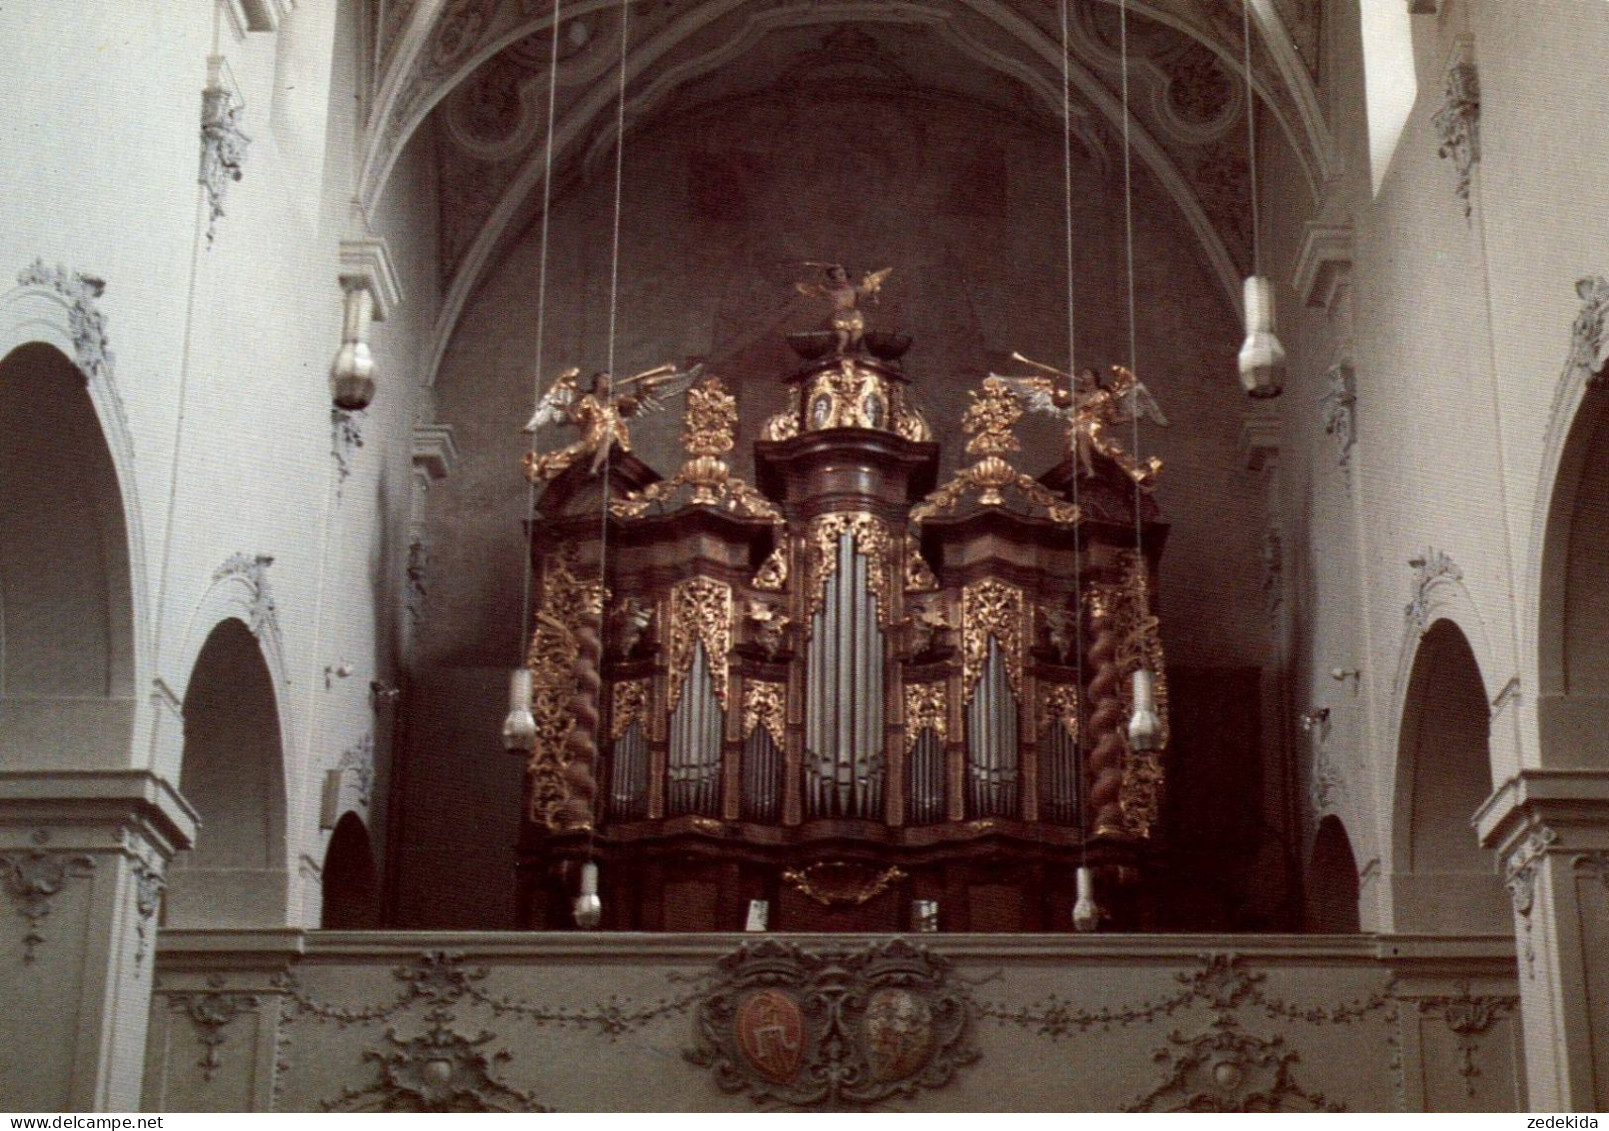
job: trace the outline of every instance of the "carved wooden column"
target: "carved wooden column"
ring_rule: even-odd
[[[190,846],[196,828],[196,815],[167,782],[143,770],[0,772],[0,887],[6,896],[0,914],[0,989],[0,1040],[8,1051],[0,1068],[0,1097],[15,1111],[133,1111],[139,1108],[164,873],[174,853]]]
[[[1500,853],[1513,903],[1531,1111],[1601,1111],[1609,1109],[1609,771],[1527,769],[1505,782],[1477,813],[1476,822],[1483,845]]]

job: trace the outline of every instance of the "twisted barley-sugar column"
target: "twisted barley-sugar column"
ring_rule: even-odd
[[[1122,765],[1124,746],[1121,731],[1123,715],[1120,693],[1120,672],[1117,660],[1118,642],[1110,600],[1105,594],[1095,593],[1088,598],[1094,639],[1087,656],[1093,672],[1088,691],[1092,712],[1088,722],[1088,731],[1092,745],[1087,760],[1089,780],[1089,821],[1094,836],[1119,835],[1125,832],[1120,800],[1123,777]]]
[[[600,723],[602,634],[601,635],[601,602],[598,610],[585,609],[576,628],[575,690],[571,708],[573,725],[566,739],[563,776],[568,796],[555,815],[555,825],[562,830],[580,830],[592,827],[595,817],[595,800],[598,788],[593,768],[597,760]]]

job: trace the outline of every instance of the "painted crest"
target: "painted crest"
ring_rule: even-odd
[[[876,991],[868,1002],[863,1021],[866,1057],[874,1080],[889,1081],[904,1079],[920,1070],[931,1056],[933,1045],[933,1015],[924,997],[905,990],[889,988]]]
[[[805,1024],[804,1014],[797,1001],[790,994],[774,989],[764,989],[750,994],[738,1004],[733,1023],[739,1049],[750,1064],[765,1077],[784,1084],[797,1074],[803,1049]]]
[[[691,1063],[710,1069],[715,1083],[723,1092],[748,1094],[752,1100],[810,1109],[862,1109],[949,1084],[959,1069],[979,1058],[969,1038],[973,1004],[964,987],[951,982],[946,958],[899,938],[872,945],[811,950],[773,940],[748,945],[720,960],[695,1015],[696,1046],[684,1053]]]

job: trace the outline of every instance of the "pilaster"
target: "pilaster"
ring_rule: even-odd
[[[198,818],[168,782],[144,770],[0,772],[0,937],[0,997],[8,1005],[0,1014],[0,1045],[9,1051],[0,1063],[0,1094],[14,1111],[130,1111],[139,1103],[158,921],[168,861],[192,842]]]
[[[1527,769],[1506,781],[1485,803],[1474,819],[1483,845],[1499,852],[1513,904],[1531,1108],[1535,1110],[1572,1111],[1609,1109],[1609,770]]]

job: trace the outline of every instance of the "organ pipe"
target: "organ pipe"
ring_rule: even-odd
[[[669,815],[700,814],[718,816],[723,714],[715,694],[706,650],[699,642],[679,703],[671,718],[668,765],[667,811]]]
[[[883,768],[881,749],[884,721],[884,645],[867,559],[856,550],[852,534],[841,535],[836,550],[836,568],[827,582],[822,608],[813,617],[808,656],[806,727],[807,791],[811,817],[880,818]]]

